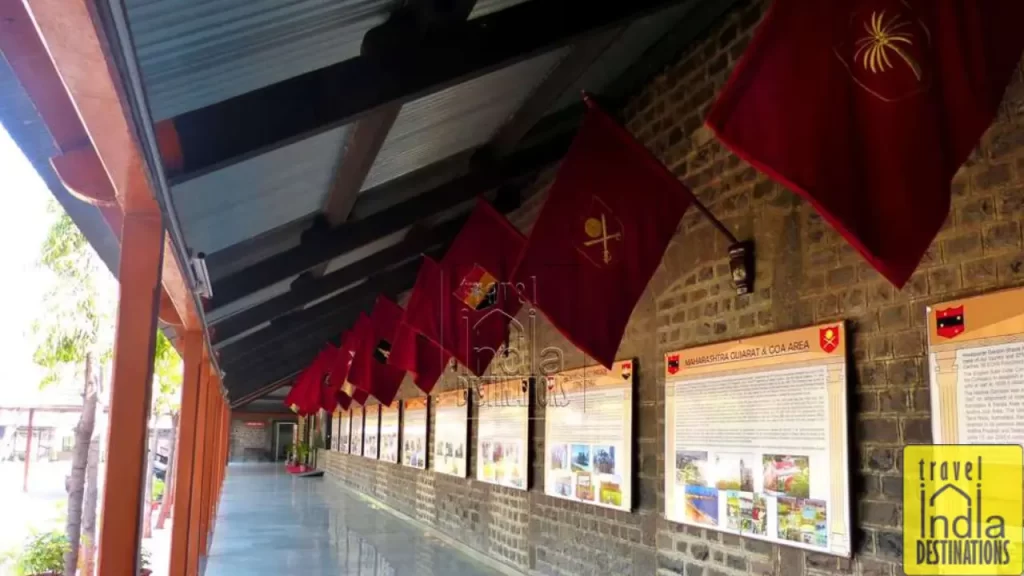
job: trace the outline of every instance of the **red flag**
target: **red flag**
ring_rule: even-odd
[[[426,337],[419,333],[408,324],[403,322],[399,327],[389,360],[389,364],[413,374],[416,385],[425,393],[429,394],[449,363],[451,355]]]
[[[439,266],[425,256],[409,305],[406,321],[416,330],[450,353],[478,377],[485,372],[498,348],[506,341],[509,325],[522,304],[516,291],[509,288],[509,282],[525,242],[524,236],[486,201],[480,200]]]
[[[337,394],[339,404],[343,411],[348,411],[352,404],[353,398],[349,395],[344,392],[340,391]]]
[[[326,385],[326,380],[329,376],[329,368],[335,360],[338,349],[327,343],[317,355],[313,362],[301,376],[302,383],[298,399],[300,414],[313,414],[323,407],[322,402],[324,398],[323,392]]]
[[[589,111],[551,187],[513,279],[526,297],[573,343],[603,365],[611,367],[629,317],[659,263],[682,216],[693,199],[689,190],[621,127],[588,99]]]
[[[854,246],[870,264],[897,286],[902,286],[913,272],[949,213],[951,179],[992,121],[1004,91],[1024,47],[1024,35],[1018,30],[1024,18],[1024,3],[1019,0],[837,0],[826,2],[776,0],[708,117],[707,124],[729,148],[770,177],[800,194]]]
[[[356,325],[359,336],[359,349],[353,361],[353,367],[350,371],[350,380],[357,387],[367,391],[384,404],[390,406],[405,376],[405,371],[388,364],[393,342],[403,315],[403,309],[386,297],[378,296],[371,318],[361,316]]]

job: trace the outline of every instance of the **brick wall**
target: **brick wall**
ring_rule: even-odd
[[[901,574],[900,446],[930,440],[930,414],[925,361],[925,306],[940,301],[1024,283],[1021,225],[1024,221],[1024,74],[1020,71],[1007,92],[1001,115],[954,180],[952,214],[917,272],[902,290],[893,289],[803,201],[726,151],[701,125],[705,112],[743,51],[767,4],[755,1],[738,7],[630,101],[624,112],[626,127],[673,171],[740,238],[756,241],[756,292],[737,298],[730,289],[725,241],[694,210],[686,215],[661,265],[632,316],[618,356],[639,358],[635,468],[638,477],[632,514],[550,498],[543,494],[543,410],[533,413],[531,490],[522,492],[338,454],[327,455],[329,475],[366,492],[492,556],[528,572],[540,574],[611,574],[713,576],[748,574],[800,575],[843,574],[874,576]],[[854,514],[854,558],[848,560],[668,522],[663,519],[664,383],[660,366],[666,351],[846,318],[854,357],[850,380],[851,491]],[[566,368],[582,365],[582,355],[538,317],[536,349],[554,345],[564,351]],[[510,219],[527,232],[544,200],[543,192],[533,197]],[[469,477],[476,473],[471,449]],[[539,180],[540,187],[554,175],[551,171]],[[448,376],[438,390],[454,385]]]
[[[255,461],[272,458],[273,448],[273,419],[261,417],[233,417],[231,423],[229,453],[229,462]],[[249,421],[261,423],[263,427],[256,427],[248,425]]]

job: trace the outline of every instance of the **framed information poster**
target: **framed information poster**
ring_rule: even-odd
[[[477,459],[477,480],[514,488],[526,490],[529,471],[528,460],[529,438],[529,383],[525,379],[479,385]]]
[[[841,322],[672,352],[665,355],[666,401],[666,468],[665,487],[666,519],[849,558],[851,551],[846,392],[846,333]]]
[[[402,440],[402,464],[413,468],[426,469],[427,463],[427,450],[428,436],[427,432],[428,412],[428,397],[406,399],[403,403]]]
[[[367,458],[376,459],[379,457],[379,436],[380,414],[380,404],[364,405],[363,456]]]
[[[349,453],[350,449],[350,433],[352,422],[352,411],[339,410],[337,413],[338,427],[337,438],[338,436],[338,450],[343,453]]]
[[[351,411],[352,415],[350,443],[350,453],[354,455],[363,455],[363,442],[364,414],[365,408],[360,406],[353,406]]]
[[[399,463],[399,404],[395,403],[392,407],[382,405],[380,419],[381,419],[380,432],[380,460],[387,462],[397,464]]]
[[[934,305],[928,308],[928,349],[933,438],[934,444],[1024,444],[1024,287]]]
[[[433,457],[431,461],[431,468],[438,472],[461,477],[465,477],[467,473],[468,411],[468,393],[464,390],[454,390],[439,394],[435,398],[435,420]]]
[[[336,409],[332,414],[330,427],[331,431],[330,438],[330,443],[328,446],[328,450],[334,451],[338,451],[338,434],[340,409]]]
[[[547,398],[545,409],[545,493],[552,496],[628,511],[632,504],[632,493],[634,360],[617,361],[610,370],[601,365],[563,372],[546,378]]]

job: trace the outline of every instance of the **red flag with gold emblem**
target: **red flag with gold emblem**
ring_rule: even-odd
[[[588,99],[589,109],[582,125],[560,168],[513,277],[516,286],[573,343],[607,368],[611,367],[631,313],[662,258],[682,216],[694,198],[688,189],[640,144]]]
[[[405,371],[388,364],[393,342],[403,315],[403,309],[385,296],[378,296],[371,317],[362,316],[357,321],[355,329],[358,333],[358,346],[349,375],[349,380],[358,388],[370,393],[385,405],[391,405],[405,376]]]
[[[1024,3],[1020,0],[836,0],[825,2],[776,0],[706,120],[708,125],[731,150],[775,180],[803,196],[874,267],[896,286],[902,286],[914,271],[948,215],[950,201],[950,181],[993,120],[1007,84],[1024,50],[1020,24],[1024,19]]]
[[[481,198],[439,265],[425,256],[408,308],[405,321],[416,331],[425,336],[453,356],[473,373],[479,376],[485,372],[496,352],[507,339],[509,327],[521,306],[519,295],[510,286],[509,281],[526,241],[522,234],[487,202]]]
[[[388,363],[414,375],[414,383],[424,392],[429,394],[449,363],[451,355],[435,343],[418,332],[408,324],[403,322],[399,327]]]

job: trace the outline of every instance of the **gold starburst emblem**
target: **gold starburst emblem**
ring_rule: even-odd
[[[903,30],[911,23],[896,16],[886,19],[885,11],[871,12],[870,23],[864,21],[863,26],[868,35],[858,39],[855,43],[857,47],[853,57],[854,62],[860,61],[865,70],[869,70],[873,73],[879,73],[894,68],[893,60],[898,58],[911,70],[917,80],[921,82],[922,76],[921,67],[910,54],[905,51],[901,45],[913,46],[913,36],[909,31]]]

